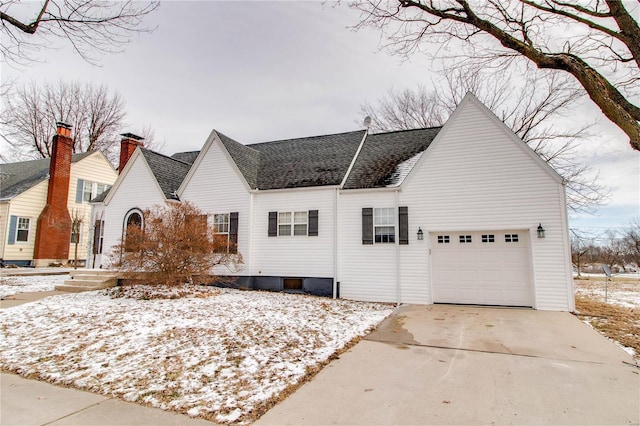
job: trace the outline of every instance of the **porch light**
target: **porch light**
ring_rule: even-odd
[[[419,229],[417,233],[417,239],[419,240],[423,240],[424,238],[424,234],[421,228],[419,226]]]
[[[537,228],[537,234],[538,238],[545,238],[545,230],[540,223],[539,226]]]

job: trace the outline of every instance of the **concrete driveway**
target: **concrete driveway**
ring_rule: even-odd
[[[312,380],[267,413],[256,424],[260,425],[341,424],[465,424],[523,424],[640,425],[640,372],[629,355],[569,313],[510,309],[433,305],[402,307],[373,333],[329,365]]]

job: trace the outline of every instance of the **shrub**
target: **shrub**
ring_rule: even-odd
[[[179,285],[186,283],[201,283],[215,281],[213,267],[220,265],[225,265],[230,273],[236,272],[243,259],[229,240],[215,234],[214,229],[208,222],[207,215],[190,203],[184,202],[163,206],[157,206],[145,212],[142,223],[131,224],[119,244],[115,245],[112,254],[112,264],[119,269],[125,278],[152,284]]]

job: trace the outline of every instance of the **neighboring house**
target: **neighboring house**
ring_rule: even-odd
[[[58,154],[56,174],[62,179],[50,179],[52,158],[4,164],[0,164],[0,255],[5,263],[26,266],[47,266],[52,262],[60,262],[65,264],[75,259],[75,242],[78,242],[78,259],[84,261],[87,256],[88,241],[91,235],[89,223],[91,210],[89,200],[110,187],[117,178],[117,172],[101,152],[95,151],[72,155],[70,146],[54,151],[53,161]],[[60,237],[43,235],[40,248],[53,248],[58,251],[53,253],[40,250],[41,256],[33,255],[37,250],[36,237],[38,233],[38,221],[49,199],[60,200],[61,208],[73,223],[74,218],[83,220],[76,232],[70,229],[63,231]],[[57,225],[55,217],[52,222]]]
[[[361,131],[247,145],[243,145],[214,130],[200,152],[182,153],[168,157],[140,148],[136,150],[111,190],[94,202],[93,219],[99,238],[93,265],[109,267],[103,256],[123,238],[127,224],[144,224],[144,211],[152,206],[189,200],[208,214],[217,231],[236,243],[244,261],[241,271],[215,270],[216,274],[236,276],[236,286],[260,289],[301,291],[360,300],[401,303],[452,303],[532,307],[539,310],[574,310],[565,191],[562,178],[470,93],[443,127],[373,134]]]

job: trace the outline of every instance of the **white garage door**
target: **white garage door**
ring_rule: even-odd
[[[507,230],[503,231],[461,232],[439,232],[430,234],[434,303],[450,303],[509,306],[533,306],[530,272],[529,235],[527,230]]]

